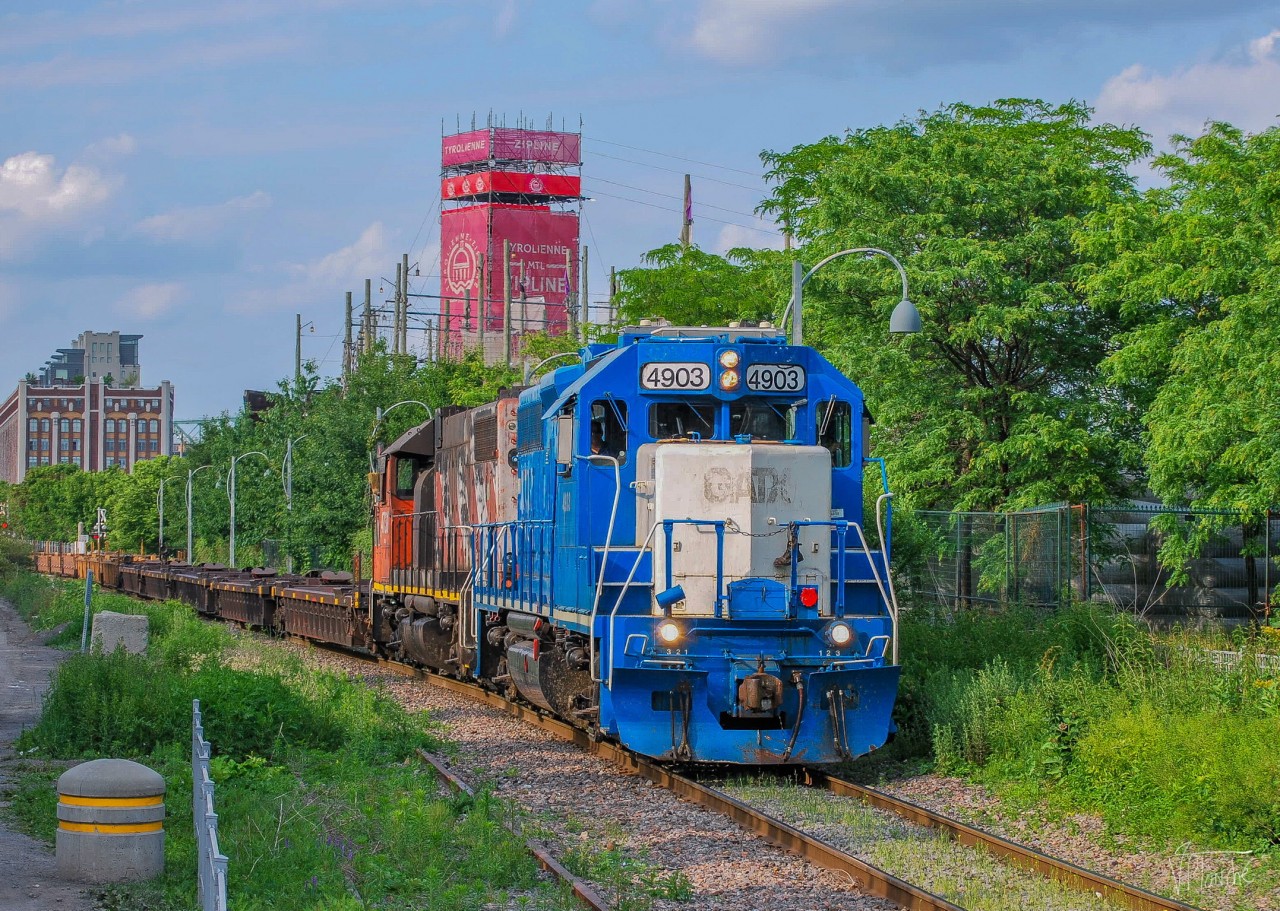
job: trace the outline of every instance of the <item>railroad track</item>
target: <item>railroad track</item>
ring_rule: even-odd
[[[1146,891],[974,827],[932,810],[872,788],[854,783],[815,768],[805,768],[800,771],[801,782],[894,814],[909,822],[944,832],[960,844],[982,849],[1018,867],[1035,871],[1071,888],[1094,893],[1113,903],[1138,911],[1199,911],[1192,906]]]
[[[474,685],[390,662],[381,662],[401,672],[484,703],[550,733],[690,801],[723,814],[769,842],[822,867],[846,874],[868,892],[908,909],[962,910],[958,905],[907,882],[889,872],[809,834],[715,788],[640,757],[609,742],[593,739],[587,732]],[[801,769],[801,782],[894,814],[911,823],[943,831],[960,844],[981,849],[1020,868],[1030,870],[1070,888],[1095,894],[1114,904],[1137,911],[1200,911],[1194,907],[1110,878],[969,825],[926,808],[813,768]]]
[[[820,839],[714,787],[657,764],[540,711],[512,701],[499,694],[467,682],[392,661],[356,653],[298,637],[288,637],[311,647],[377,664],[392,671],[489,706],[552,735],[676,794],[688,801],[720,813],[769,842],[816,865],[848,876],[870,895],[884,898],[912,911],[966,911],[962,907]],[[960,844],[984,850],[1016,867],[1030,870],[1070,888],[1094,894],[1118,906],[1140,911],[1201,911],[1195,907],[1126,884],[1011,841],[910,802],[814,768],[799,768],[799,783],[891,813],[908,822],[944,832]],[[542,845],[528,845],[545,869],[564,879],[588,908],[610,908],[590,886],[563,868]],[[466,784],[434,761],[451,787],[466,788]]]

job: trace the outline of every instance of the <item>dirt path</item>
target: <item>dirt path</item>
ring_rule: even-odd
[[[44,646],[20,619],[11,605],[0,599],[0,794],[7,788],[9,768],[13,760],[12,743],[19,734],[38,720],[42,696],[48,685],[51,673],[67,653]],[[90,911],[97,906],[81,884],[67,882],[56,875],[54,854],[51,848],[14,830],[8,821],[0,817],[0,908],[4,911]]]

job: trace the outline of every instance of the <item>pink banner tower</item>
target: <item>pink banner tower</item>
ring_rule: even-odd
[[[524,334],[538,332],[563,333],[569,326],[568,305],[576,299],[581,189],[581,134],[491,126],[443,137],[441,185],[441,292],[438,355],[456,359],[466,351],[483,347],[486,363],[503,361],[508,317],[503,306],[509,292],[511,302],[510,325],[512,359],[518,356]],[[510,272],[503,276],[504,241],[510,247]]]

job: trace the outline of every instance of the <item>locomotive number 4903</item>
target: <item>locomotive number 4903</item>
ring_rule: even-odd
[[[806,374],[803,367],[795,365],[767,364],[753,364],[746,371],[746,385],[748,389],[755,391],[782,392],[793,392],[802,390],[805,384]]]
[[[704,390],[710,387],[711,373],[708,365],[700,363],[648,363],[641,368],[641,386],[646,389],[661,390]]]

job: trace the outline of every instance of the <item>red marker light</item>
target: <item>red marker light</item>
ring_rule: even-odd
[[[799,599],[801,604],[807,608],[811,608],[817,605],[819,598],[819,593],[817,587],[806,586],[799,589]]]

